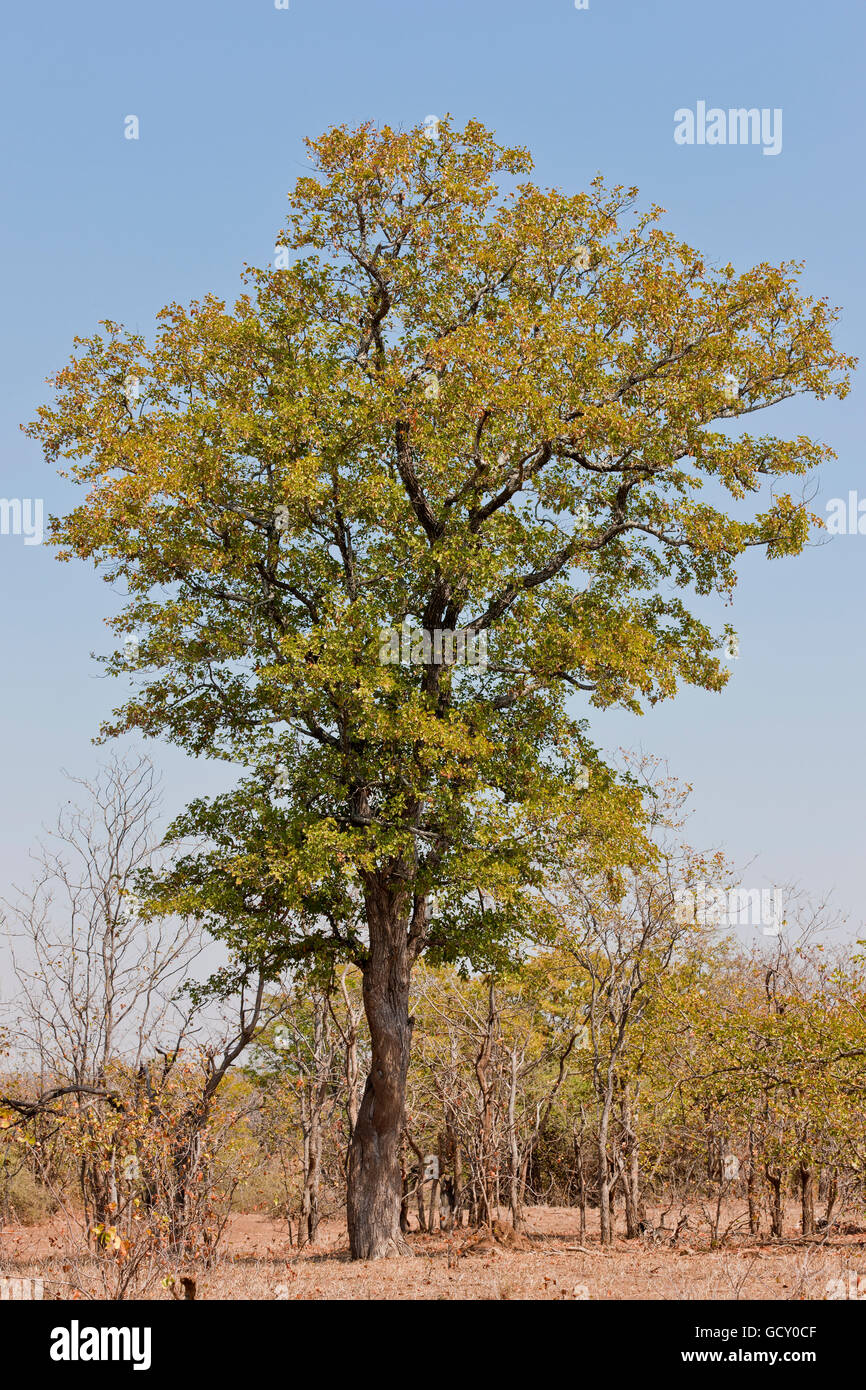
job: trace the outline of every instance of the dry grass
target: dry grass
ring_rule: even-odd
[[[525,1248],[514,1251],[488,1239],[473,1247],[477,1232],[409,1236],[417,1258],[372,1264],[349,1261],[345,1226],[334,1220],[322,1224],[320,1246],[300,1252],[289,1243],[285,1227],[264,1216],[237,1214],[231,1218],[218,1264],[210,1270],[174,1270],[196,1276],[199,1299],[347,1299],[444,1300],[503,1299],[797,1300],[826,1298],[827,1281],[853,1270],[866,1273],[866,1232],[855,1228],[814,1239],[760,1240],[740,1237],[720,1249],[710,1250],[708,1235],[697,1230],[697,1212],[673,1249],[665,1238],[657,1244],[619,1239],[611,1250],[600,1248],[594,1212],[584,1244],[579,1243],[578,1213],[569,1209],[538,1207],[528,1211]],[[47,1297],[68,1297],[68,1238],[58,1218],[34,1227],[10,1226],[0,1232],[0,1274],[44,1277]],[[171,1295],[157,1284],[149,1296],[168,1299]],[[795,1230],[793,1209],[789,1228]]]

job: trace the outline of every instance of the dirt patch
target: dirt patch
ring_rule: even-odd
[[[578,1213],[571,1209],[538,1207],[528,1210],[525,1230],[516,1237],[507,1223],[495,1223],[491,1230],[428,1234],[415,1231],[408,1237],[416,1258],[371,1263],[350,1261],[345,1224],[335,1220],[322,1222],[319,1245],[300,1251],[291,1243],[285,1225],[265,1216],[238,1214],[231,1216],[218,1263],[213,1269],[176,1269],[175,1276],[194,1274],[198,1299],[339,1299],[448,1300],[503,1299],[566,1300],[825,1299],[830,1280],[866,1273],[866,1237],[859,1222],[849,1220],[821,1238],[774,1241],[743,1238],[711,1250],[707,1233],[688,1228],[672,1246],[670,1231],[630,1242],[620,1238],[608,1249],[599,1244],[596,1213],[590,1213],[589,1227],[581,1241]],[[47,1296],[60,1296],[68,1239],[61,1219],[55,1218],[37,1227],[8,1227],[0,1232],[0,1274],[44,1277]],[[168,1299],[172,1295],[156,1281],[148,1296]]]

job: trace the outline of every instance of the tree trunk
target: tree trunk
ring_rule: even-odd
[[[304,1181],[301,1218],[298,1231],[303,1233],[303,1239],[299,1239],[299,1245],[316,1244],[318,1239],[319,1213],[319,1191],[322,1139],[319,1108],[314,1108],[310,1120],[309,1132],[304,1138]]]
[[[836,1175],[834,1171],[829,1181],[827,1192],[826,1207],[824,1219],[825,1223],[829,1228],[838,1196],[838,1183]]]
[[[405,1149],[401,1148],[401,1194],[400,1227],[401,1232],[405,1235],[410,1230],[409,1213],[409,1200],[411,1189],[411,1181],[410,1174],[407,1170],[405,1154]]]
[[[439,1221],[439,1228],[441,1231],[440,1190],[440,1179],[436,1178],[431,1181],[431,1187],[429,1200],[428,1231],[432,1234],[436,1228],[436,1222]]]
[[[622,1179],[627,1232],[627,1238],[634,1239],[639,1235],[642,1216],[640,1198],[640,1158],[637,1140],[632,1121],[632,1098],[630,1089],[627,1083],[623,1087],[621,1102],[621,1117],[623,1133]]]
[[[809,1166],[801,1165],[800,1172],[801,1204],[801,1226],[803,1235],[815,1235],[814,1182],[814,1170]]]
[[[600,1134],[598,1141],[600,1238],[602,1245],[611,1245],[613,1241],[611,1214],[611,1188],[606,1138]]]
[[[522,1221],[520,1171],[521,1167],[516,1118],[516,1102],[519,1078],[519,1061],[517,1047],[512,1047],[510,1055],[510,1081],[508,1099],[509,1176],[509,1203],[513,1227],[517,1231],[521,1230]],[[523,1174],[525,1186],[526,1168]]]
[[[580,1214],[580,1224],[579,1239],[581,1244],[585,1242],[586,1231],[587,1196],[583,1152],[583,1126],[581,1126],[580,1138],[573,1134],[573,1143],[578,1184],[578,1198]]]
[[[346,1009],[346,1028],[344,1038],[344,1068],[346,1087],[346,1104],[348,1127],[348,1137],[350,1142],[357,1121],[358,1105],[358,1086],[359,1070],[357,1040],[358,1036],[356,1021],[349,992],[346,983],[348,968],[343,971],[340,982]]]
[[[766,1176],[771,1192],[771,1233],[774,1237],[781,1238],[783,1234],[784,1212],[784,1201],[783,1186],[785,1175],[780,1169],[773,1171],[767,1165]]]
[[[609,1070],[606,1080],[599,1120],[597,1136],[600,1232],[601,1245],[613,1245],[615,1220],[612,1208],[612,1176],[610,1156],[608,1152],[608,1141],[611,1109],[613,1100],[614,1080]]]
[[[488,1225],[492,1225],[494,1193],[493,1180],[493,1100],[495,1085],[492,1075],[492,1061],[495,1035],[497,1030],[498,1016],[494,985],[491,978],[488,988],[488,1015],[484,1034],[479,1052],[475,1062],[475,1070],[480,1092],[481,1102],[479,1141],[479,1172],[480,1196],[484,1211],[479,1214]]]
[[[405,920],[400,901],[380,889],[367,894],[367,913],[370,943],[368,957],[363,970],[363,997],[371,1044],[371,1064],[350,1145],[348,1171],[347,1216],[351,1258],[370,1260],[412,1253],[400,1230],[401,1184],[400,1144],[404,1126],[405,1096],[413,1022],[408,1013],[411,962]]]
[[[754,1237],[760,1235],[760,1200],[757,1165],[753,1130],[749,1127],[749,1166],[747,1184],[750,1235]]]
[[[407,1130],[405,1137],[415,1156],[416,1162],[412,1172],[415,1176],[414,1189],[419,1227],[420,1232],[427,1232],[424,1191],[424,1163],[422,1151],[415,1143]]]
[[[463,1224],[463,1213],[462,1209],[465,1201],[465,1196],[463,1180],[463,1151],[459,1140],[454,1139],[453,1176],[454,1188],[453,1197],[454,1225],[461,1228]]]
[[[449,1232],[453,1230],[459,1201],[458,1170],[458,1148],[451,1125],[448,1111],[446,1109],[445,1130],[440,1136],[440,1172],[447,1175],[443,1178],[442,1189],[444,1199],[448,1204],[444,1228]]]

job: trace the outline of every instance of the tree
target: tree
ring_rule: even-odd
[[[408,1011],[411,968],[423,952],[497,969],[545,918],[535,890],[566,844],[581,844],[588,873],[638,858],[639,792],[608,769],[567,702],[577,690],[595,707],[640,709],[690,683],[719,690],[726,680],[711,631],[683,603],[682,590],[731,595],[737,556],[753,545],[773,556],[799,552],[810,529],[806,505],[781,491],[745,521],[726,514],[725,497],[748,502],[767,480],[801,475],[831,453],[819,443],[730,430],[731,423],[800,393],[845,396],[850,360],[832,347],[833,309],[797,293],[798,266],[716,269],[658,225],[659,208],[632,216],[636,191],[602,184],[574,196],[532,185],[528,152],[504,147],[476,120],[460,131],[443,119],[435,142],[425,130],[333,129],[309,145],[317,174],[299,179],[274,269],[247,271],[250,287],[231,309],[215,297],[163,309],[154,343],[107,320],[56,378],[57,397],[28,428],[87,491],[86,500],[52,528],[62,556],[92,559],[129,597],[113,627],[133,640],[107,660],[110,672],[136,672],[140,683],[105,732],[134,728],[245,769],[236,793],[191,808],[186,828],[218,836],[207,887],[196,888],[205,919],[251,935],[253,953],[276,940],[296,959],[321,951],[360,966],[372,1058],[349,1157],[348,1214],[352,1255],[369,1259],[408,1249],[400,1231],[400,1141],[412,1026]],[[339,923],[358,902],[361,928],[342,933]]]
[[[136,887],[139,875],[152,864],[160,840],[156,827],[160,797],[154,770],[146,758],[112,759],[93,780],[71,779],[84,797],[80,805],[67,800],[46,843],[34,855],[34,885],[3,906],[17,991],[4,1010],[15,1022],[16,1049],[43,1098],[22,1103],[23,1115],[66,1096],[72,1097],[85,1129],[92,1120],[93,1135],[98,1134],[107,1106],[113,1105],[111,1068],[123,1056],[134,1071],[143,1066],[149,1050],[180,1044],[190,1022],[175,995],[202,947],[196,924],[181,920],[142,920]],[[81,1161],[79,1176],[83,1208],[92,1222],[105,1221],[116,1190],[118,1157],[112,1146],[104,1153],[94,1136],[94,1155]]]
[[[658,768],[647,758],[640,764],[649,800],[647,823],[659,846],[655,864],[622,874],[612,884],[604,876],[594,879],[572,872],[567,864],[553,894],[563,921],[561,945],[578,967],[586,998],[585,1017],[592,1084],[595,1097],[600,1226],[602,1244],[613,1244],[612,1196],[618,1183],[623,1189],[628,1238],[637,1237],[641,1222],[640,1161],[636,1111],[643,1059],[640,1029],[667,975],[688,953],[697,929],[677,906],[696,880],[716,875],[721,866],[719,856],[699,856],[671,835],[683,826],[681,812],[690,790],[662,780]]]
[[[837,1172],[863,1169],[856,1142],[862,1133],[863,1056],[862,963],[849,949],[834,955],[810,938],[823,921],[823,906],[814,911],[791,894],[794,904],[797,934],[728,960],[726,969],[716,969],[701,987],[669,992],[665,1004],[666,1023],[655,1034],[657,1062],[668,1089],[675,1085],[693,1125],[707,1142],[708,1177],[718,1183],[719,1205],[726,1185],[722,1150],[735,1156],[737,1148],[746,1156],[750,1229],[754,1236],[760,1230],[760,1189],[766,1184],[772,1236],[783,1236],[786,1198],[793,1176],[800,1191],[802,1235],[815,1234],[817,1179],[824,1169],[828,1225],[838,1193]]]
[[[306,980],[286,991],[280,1001],[279,1025],[257,1040],[255,1051],[259,1076],[270,1072],[271,1092],[281,1088],[293,1097],[296,1122],[302,1137],[302,1188],[298,1221],[298,1247],[317,1243],[320,1217],[319,1208],[323,1139],[329,1124],[329,1110],[335,1109],[337,1085],[337,1048],[329,988],[323,988],[314,980]]]
[[[47,839],[34,854],[34,884],[5,904],[4,923],[8,933],[18,991],[9,1008],[14,1014],[17,1049],[43,1084],[60,1081],[71,1086],[103,1088],[109,1064],[121,1053],[137,1068],[147,1047],[184,1033],[187,1022],[174,996],[200,946],[194,923],[143,920],[136,887],[140,873],[152,864],[160,839],[156,824],[161,800],[154,770],[145,757],[110,760],[92,781],[70,779],[84,797],[80,804],[67,801]]]

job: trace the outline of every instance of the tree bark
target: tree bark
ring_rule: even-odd
[[[783,1186],[786,1174],[780,1169],[771,1169],[767,1164],[765,1171],[767,1180],[771,1193],[771,1233],[774,1237],[781,1238],[783,1234],[784,1214],[784,1199]]]
[[[512,1047],[510,1054],[510,1081],[508,1097],[509,1178],[509,1203],[514,1231],[520,1231],[522,1223],[521,1192],[521,1167],[516,1118],[516,1102],[519,1078],[519,1060],[517,1047]]]
[[[601,1244],[606,1246],[613,1244],[613,1237],[611,1213],[611,1187],[609,1165],[609,1157],[607,1149],[607,1123],[605,1117],[599,1129],[597,1144],[599,1171],[599,1201],[600,1235]]]
[[[462,1208],[465,1201],[465,1196],[463,1180],[463,1151],[459,1140],[455,1138],[453,1156],[453,1180],[454,1186],[453,1199],[454,1225],[461,1228],[463,1224],[463,1213]]]
[[[640,1197],[640,1158],[637,1137],[633,1124],[631,1090],[628,1083],[624,1083],[621,1100],[621,1119],[623,1135],[622,1179],[627,1232],[627,1238],[634,1239],[639,1236],[642,1217]]]
[[[488,1016],[478,1055],[475,1061],[475,1072],[480,1092],[480,1109],[478,1139],[478,1159],[479,1209],[476,1218],[485,1221],[488,1226],[492,1225],[493,1213],[493,1106],[494,1082],[492,1078],[492,1060],[498,1017],[494,985],[491,977],[488,986]]]
[[[446,1107],[445,1129],[440,1138],[440,1170],[449,1175],[443,1180],[443,1193],[448,1203],[445,1225],[445,1229],[449,1231],[453,1230],[459,1207],[460,1197],[460,1160],[459,1147],[451,1123],[450,1111]]]
[[[838,1196],[838,1183],[835,1171],[830,1178],[827,1191],[826,1206],[824,1221],[829,1228]]]
[[[760,1201],[757,1162],[753,1129],[749,1127],[749,1165],[747,1185],[750,1236],[756,1236],[760,1235]]]
[[[609,1066],[605,1080],[597,1134],[597,1147],[599,1171],[598,1178],[600,1229],[601,1245],[612,1245],[614,1240],[615,1212],[612,1199],[615,1193],[615,1187],[612,1181],[611,1161],[608,1149],[609,1128],[615,1082],[611,1067]]]
[[[411,962],[405,913],[400,899],[380,888],[367,893],[367,916],[369,932],[369,954],[363,969],[363,997],[371,1044],[371,1064],[350,1145],[348,1171],[347,1216],[351,1257],[355,1259],[371,1260],[412,1253],[400,1229],[401,1182],[400,1144],[404,1126],[406,1086],[413,1022],[408,1013]]]
[[[409,1199],[411,1190],[410,1177],[406,1164],[405,1149],[401,1149],[401,1194],[400,1227],[401,1232],[405,1235],[410,1230],[409,1213]]]
[[[815,1194],[814,1171],[810,1166],[803,1164],[800,1169],[801,1207],[801,1226],[803,1235],[815,1235],[815,1211],[814,1200]]]
[[[356,1017],[353,1011],[352,1003],[346,983],[347,969],[341,975],[340,985],[346,1009],[346,1026],[344,1036],[344,1065],[346,1088],[346,1104],[348,1127],[348,1136],[350,1141],[357,1121],[358,1105],[358,1086],[359,1072]]]
[[[436,1219],[438,1218],[440,1231],[442,1229],[440,1205],[440,1191],[441,1189],[440,1178],[432,1179],[429,1204],[428,1229],[430,1233],[434,1233]]]
[[[581,1123],[579,1135],[573,1131],[573,1143],[578,1183],[578,1192],[580,1215],[580,1229],[579,1238],[581,1245],[585,1241],[586,1233],[587,1195],[583,1148],[584,1118],[583,1109],[581,1105]]]
[[[311,1115],[309,1132],[304,1139],[304,1180],[301,1215],[298,1231],[303,1233],[303,1239],[299,1239],[299,1245],[316,1244],[318,1239],[319,1215],[319,1181],[322,1143],[320,1114],[318,1108],[314,1108]]]

